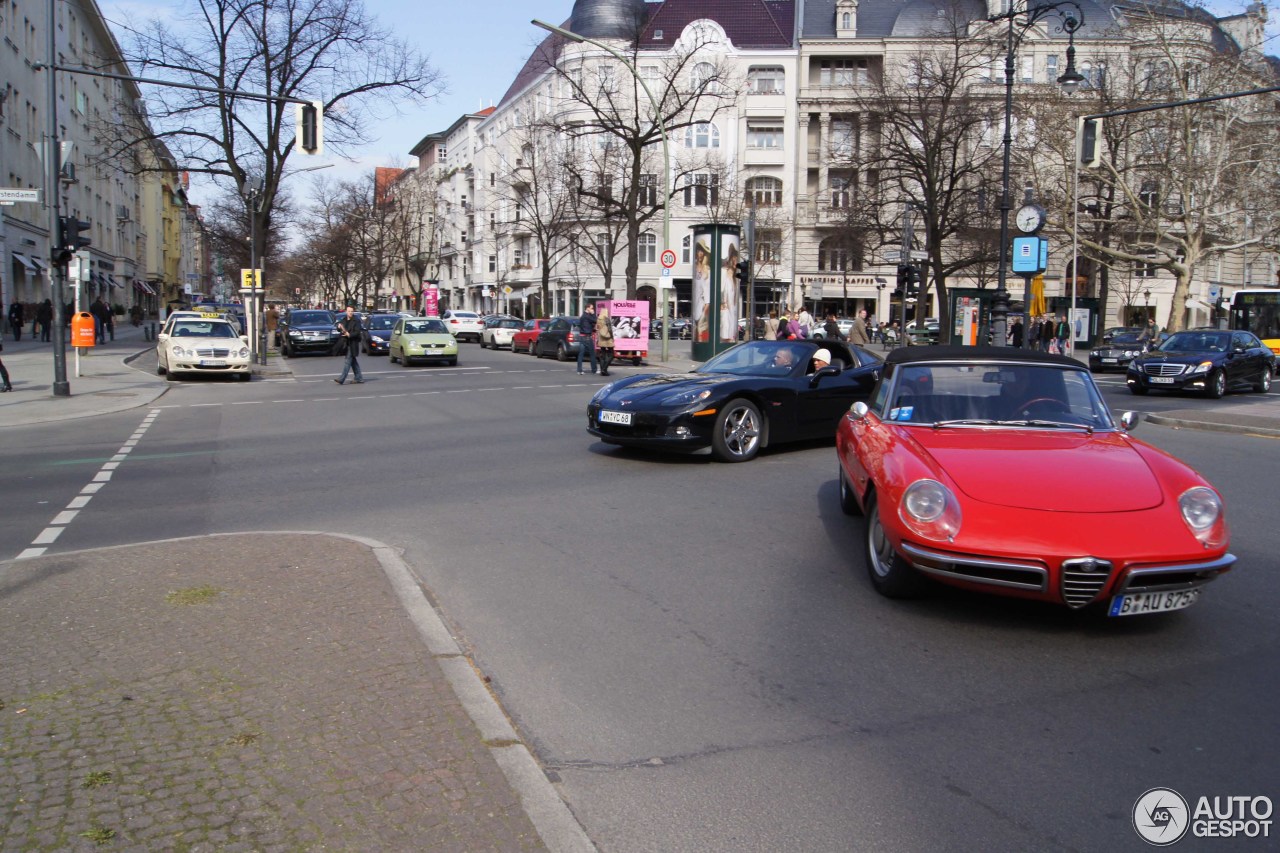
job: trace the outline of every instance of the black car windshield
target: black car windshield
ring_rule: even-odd
[[[289,320],[289,325],[331,325],[335,322],[331,313],[324,311],[304,311],[291,314]]]
[[[706,362],[694,372],[758,376],[779,377],[797,375],[802,375],[818,346],[812,343],[788,341],[755,341],[740,344],[722,352]]]
[[[1084,427],[1090,429],[1112,428],[1113,424],[1109,412],[1088,372],[1082,368],[1066,368],[1055,365],[1002,362],[998,363],[939,363],[902,365],[893,380],[892,392],[880,414],[884,420],[918,425],[1045,426]]]
[[[1112,344],[1118,346],[1140,345],[1144,342],[1137,333],[1117,333],[1111,340]]]
[[[1168,353],[1219,353],[1226,352],[1229,348],[1229,333],[1210,331],[1204,332],[1187,331],[1175,333],[1156,347],[1157,351]]]
[[[383,331],[392,329],[399,318],[398,315],[390,314],[385,315],[371,315],[368,319],[366,326],[369,330],[374,330]]]

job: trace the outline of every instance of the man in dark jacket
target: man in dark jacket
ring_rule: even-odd
[[[342,339],[346,346],[346,358],[343,370],[340,378],[333,380],[338,384],[344,384],[349,371],[353,371],[355,384],[363,384],[362,372],[357,360],[363,333],[363,328],[359,317],[355,315],[354,306],[348,305],[344,314],[337,323]]]
[[[8,318],[10,329],[15,341],[20,340],[24,322],[24,307],[22,303],[15,301],[10,304],[8,314]]]
[[[106,339],[106,333],[107,325],[110,320],[110,310],[99,296],[91,305],[89,311],[94,318],[95,324],[95,341],[99,344],[104,344]]]
[[[594,305],[588,302],[577,321],[579,344],[577,359],[577,373],[584,374],[583,366],[584,356],[589,353],[592,373],[596,373],[598,369],[594,340],[596,317]]]
[[[53,306],[50,299],[47,299],[37,307],[36,319],[40,327],[40,340],[43,342],[49,342],[53,321]]]

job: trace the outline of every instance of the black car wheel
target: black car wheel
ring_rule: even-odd
[[[1258,393],[1268,393],[1271,386],[1272,377],[1271,368],[1265,364],[1260,372],[1258,380],[1254,386],[1254,390]]]
[[[1212,399],[1219,399],[1226,393],[1227,387],[1227,383],[1225,372],[1219,369],[1212,374],[1209,378],[1206,390],[1207,396]]]
[[[293,354],[292,350],[286,342],[285,344],[283,344],[281,349],[281,353],[284,358],[291,358]]]
[[[864,554],[870,579],[877,592],[888,598],[910,598],[920,596],[924,587],[924,578],[896,552],[881,523],[877,497],[874,491],[868,494],[866,510],[866,530]]]
[[[839,495],[840,507],[843,513],[850,516],[858,516],[863,514],[862,509],[857,500],[856,495],[849,481],[843,465],[838,464],[839,480]]]
[[[729,402],[722,409],[716,421],[713,436],[713,452],[717,459],[727,462],[743,462],[752,459],[758,453],[762,431],[762,422],[760,413],[755,405],[745,399],[737,399]]]
[[[560,343],[557,348],[556,355],[557,361],[564,362],[568,360],[568,352],[564,343]]]

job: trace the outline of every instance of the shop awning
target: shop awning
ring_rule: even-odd
[[[150,284],[144,281],[135,279],[133,282],[135,289],[147,295],[154,296],[156,295],[156,291],[152,288]]]
[[[30,262],[35,266],[37,272],[42,272],[48,268],[48,264],[39,257],[34,255],[29,257]]]
[[[114,289],[121,289],[124,287],[111,275],[108,274],[104,276],[107,280],[110,286]]]
[[[32,261],[24,254],[17,252],[11,252],[13,260],[20,264],[29,271],[34,273],[39,271]]]

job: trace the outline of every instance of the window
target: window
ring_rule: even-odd
[[[748,200],[758,207],[765,207],[778,206],[782,204],[782,181],[773,177],[757,177],[748,180],[745,187]]]
[[[1153,261],[1145,262],[1134,262],[1134,276],[1137,278],[1154,278],[1156,274],[1156,268]]]
[[[783,127],[780,122],[776,123],[772,122],[753,122],[748,124],[747,135],[747,147],[758,149],[779,149],[783,147]]]
[[[1096,66],[1089,61],[1081,62],[1080,71],[1085,80],[1083,87],[1087,88],[1102,89],[1105,83],[1105,63],[1097,63]]]
[[[1160,196],[1158,183],[1151,181],[1144,181],[1141,185],[1138,196],[1140,203],[1150,212],[1154,212],[1158,211]]]
[[[841,23],[840,28],[846,30],[851,28],[852,22],[852,18],[851,13],[845,12],[841,14]]]
[[[637,250],[639,263],[652,263],[656,262],[656,248],[657,240],[655,235],[649,231],[639,236]]]
[[[607,233],[601,233],[596,235],[596,240],[597,260],[603,265],[609,262],[611,255],[609,248],[609,238]]]
[[[866,83],[866,76],[867,64],[866,60],[822,60],[819,64],[819,86],[846,86],[861,85]]]
[[[850,242],[836,238],[829,238],[821,243],[819,249],[819,270],[845,272],[861,268],[860,252]]]
[[[513,251],[513,265],[516,269],[522,267],[525,263],[525,250],[521,247],[516,247]]]
[[[1022,56],[1021,82],[1026,83],[1030,83],[1034,82],[1034,55]]]
[[[1046,76],[1045,83],[1055,84],[1059,76],[1058,67],[1059,57],[1055,54],[1051,54],[1046,57]]]
[[[769,229],[763,229],[756,232],[755,261],[760,264],[781,262],[781,252],[782,236],[781,231]]]
[[[784,84],[785,78],[784,68],[778,66],[754,66],[749,69],[748,76],[748,91],[752,94],[783,94],[785,90]]]
[[[830,127],[830,154],[834,157],[849,158],[853,156],[855,134],[853,121],[849,120],[832,120]]]
[[[642,174],[639,181],[638,204],[642,206],[655,207],[658,205],[657,194],[657,174]]]
[[[682,263],[687,264],[691,262],[691,250],[692,240],[691,235],[686,235],[682,240],[682,248],[681,257]]]
[[[685,207],[715,205],[718,201],[718,175],[700,173],[685,176],[684,197],[684,203]]]
[[[497,269],[497,255],[488,255],[488,269],[489,273],[496,273]]]
[[[831,207],[836,208],[846,208],[850,205],[854,183],[852,174],[836,174],[830,175],[831,197]]]
[[[714,123],[697,123],[686,128],[685,135],[685,148],[695,149],[720,148],[720,135],[718,129]]]
[[[716,75],[716,70],[714,65],[704,62],[699,62],[693,67],[691,80],[692,84],[692,91],[696,92],[700,92],[706,89],[715,90],[713,85]]]

